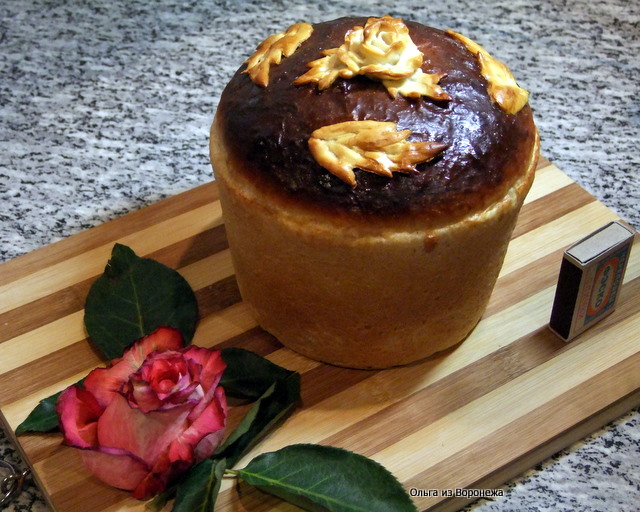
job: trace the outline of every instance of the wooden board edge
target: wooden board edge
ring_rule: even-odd
[[[30,473],[28,477],[32,480],[40,493],[46,505],[53,512],[57,512],[52,502],[44,484],[30,462],[30,459],[24,450],[15,433],[4,416],[0,409],[0,428],[2,428],[5,435],[20,458],[23,464],[29,469]]]
[[[470,485],[468,489],[496,489],[508,482],[522,475],[544,461],[575,443],[591,435],[635,408],[640,406],[640,388],[636,390],[589,417],[576,424],[569,429],[540,445],[533,450],[517,458],[510,461],[502,467]],[[421,512],[456,512],[478,500],[459,497],[455,497],[442,501],[436,505]]]

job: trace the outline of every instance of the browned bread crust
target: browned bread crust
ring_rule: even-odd
[[[531,110],[528,105],[515,114],[507,114],[487,93],[487,81],[481,74],[478,59],[457,39],[442,31],[405,20],[412,40],[424,55],[422,70],[426,73],[444,73],[439,85],[451,98],[446,102],[425,97],[408,98],[398,94],[394,99],[380,82],[363,76],[348,79],[339,78],[328,88],[320,90],[312,83],[293,85],[293,81],[308,71],[308,63],[321,57],[323,50],[340,46],[348,30],[366,23],[367,18],[343,18],[314,25],[311,35],[289,56],[269,68],[269,86],[262,87],[253,82],[243,66],[233,77],[222,94],[217,115],[224,142],[238,164],[238,170],[268,190],[291,201],[335,215],[348,214],[352,219],[362,217],[384,222],[393,217],[411,216],[433,225],[442,225],[484,208],[504,195],[526,167],[536,135]],[[324,126],[354,120],[393,121],[399,129],[413,132],[408,140],[444,143],[447,147],[431,161],[418,165],[415,173],[396,173],[390,178],[355,169],[357,185],[353,187],[331,174],[316,161],[309,150],[308,141],[314,131]]]
[[[314,359],[346,367],[381,368],[410,363],[450,348],[468,336],[482,316],[498,276],[518,214],[534,178],[540,143],[527,98],[501,63],[492,63],[506,81],[497,80],[484,64],[492,57],[476,56],[478,46],[462,37],[406,22],[412,39],[424,56],[421,73],[434,75],[441,88],[431,96],[408,97],[391,94],[386,82],[365,76],[341,77],[326,85],[300,79],[324,50],[339,47],[352,27],[366,23],[366,19],[347,18],[311,26],[302,24],[265,42],[276,41],[276,53],[269,55],[264,44],[250,60],[259,66],[239,69],[223,93],[211,131],[211,155],[237,280],[243,299],[261,326],[289,348]],[[366,154],[377,153],[380,141],[393,147],[380,155],[387,167],[353,157],[359,164],[345,167],[352,153],[326,149],[326,142],[352,131]]]

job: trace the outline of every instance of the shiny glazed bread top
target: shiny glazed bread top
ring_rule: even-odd
[[[366,218],[413,215],[452,220],[482,210],[502,197],[528,169],[535,146],[536,130],[525,91],[517,87],[507,68],[496,60],[498,68],[486,65],[491,58],[483,48],[453,32],[434,29],[413,22],[387,18],[344,18],[314,25],[300,24],[265,41],[254,54],[235,74],[222,93],[217,114],[218,135],[232,157],[235,172],[294,203]],[[407,60],[412,62],[424,84],[413,87],[402,80],[413,70],[393,75]],[[514,85],[501,86],[504,72]],[[367,52],[373,54],[373,61],[367,61]],[[397,40],[409,41],[404,47]]]

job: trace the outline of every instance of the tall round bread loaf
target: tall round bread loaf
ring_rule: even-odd
[[[437,78],[433,95],[398,93],[382,75],[343,71],[329,83],[302,78],[317,61],[344,45],[346,36],[373,23],[366,18],[343,18],[310,26],[283,55],[268,62],[266,76],[256,78],[243,65],[223,91],[211,131],[210,152],[238,284],[244,301],[253,311],[259,324],[286,346],[309,357],[336,365],[359,368],[383,368],[417,361],[461,342],[480,320],[496,282],[520,208],[533,180],[538,154],[538,136],[526,98],[516,107],[491,90],[496,80],[482,63],[488,57],[460,36],[407,21],[392,20],[404,27],[423,58],[418,69]],[[384,149],[370,143],[344,150],[340,146],[329,156],[337,156],[337,163],[329,164],[313,150],[312,138],[323,147],[336,148],[324,142],[322,128],[379,130],[383,125],[363,121],[393,123],[401,135],[393,151],[405,144],[409,155],[422,143],[431,144],[431,157],[381,172],[374,164],[367,170],[360,159],[345,171],[354,152],[389,163]],[[337,141],[347,146],[354,141],[348,137]]]

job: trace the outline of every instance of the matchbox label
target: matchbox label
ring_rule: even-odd
[[[634,236],[633,230],[616,221],[614,221],[593,232],[564,251],[549,324],[550,329],[564,340],[569,341],[612,312],[615,308],[629,258]]]
[[[584,325],[593,321],[605,313],[615,305],[616,297],[618,292],[629,251],[630,246],[625,246],[612,256],[599,263],[596,269],[595,278],[591,288],[591,291],[584,321]]]

